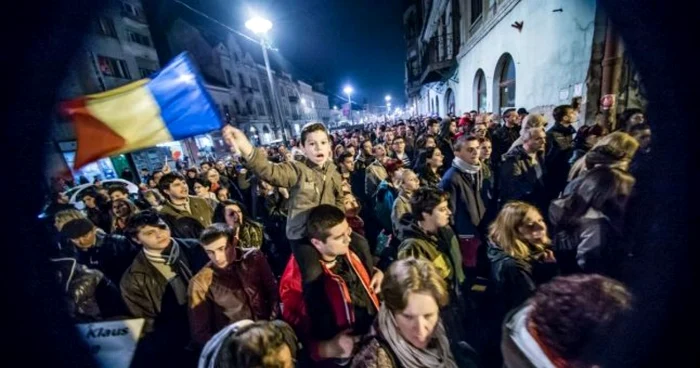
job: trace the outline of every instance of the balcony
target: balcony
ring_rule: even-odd
[[[289,96],[289,102],[293,104],[295,104],[299,103],[299,97],[297,96]]]
[[[443,81],[453,72],[457,65],[456,58],[459,45],[459,37],[453,37],[453,34],[450,33],[439,36],[432,37],[425,47],[421,59],[421,64],[424,69],[420,79],[420,84],[425,84],[434,82]]]

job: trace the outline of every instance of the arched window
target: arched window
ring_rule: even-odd
[[[234,99],[234,103],[235,113],[236,115],[240,115],[241,113],[240,105],[238,101]]]
[[[246,103],[246,106],[247,112],[249,115],[253,115],[255,114],[255,110],[254,110],[252,102],[249,99]]]
[[[486,80],[485,75],[482,69],[478,69],[476,73],[474,81],[474,106],[476,106],[476,110],[480,113],[486,112],[487,106],[487,101]]]
[[[448,89],[445,95],[446,109],[446,113],[449,114],[454,114],[455,112],[455,98],[453,90],[451,89],[452,88]]]
[[[440,115],[439,102],[439,97],[437,96],[435,96],[435,101],[434,106],[435,110],[435,114],[439,116]]]
[[[494,91],[498,90],[497,101],[494,105],[499,107],[499,111],[503,111],[504,108],[515,107],[516,77],[515,64],[511,55],[507,53],[502,55],[497,64],[494,82]]]

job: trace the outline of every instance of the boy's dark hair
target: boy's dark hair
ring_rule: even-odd
[[[227,224],[223,223],[214,223],[203,230],[199,238],[199,242],[203,245],[208,245],[221,238],[224,237],[229,241],[231,240],[235,233],[235,229]]]
[[[127,196],[129,196],[129,192],[128,191],[124,186],[120,185],[113,185],[108,188],[108,193],[110,196],[114,193],[116,192],[120,192],[126,195]]]
[[[305,145],[308,134],[313,133],[311,132],[323,131],[329,138],[330,140],[330,135],[324,124],[320,123],[308,123],[302,128],[301,133],[301,139],[302,145]]]
[[[76,199],[81,201],[85,199],[84,198],[88,196],[93,198],[96,199],[100,196],[97,192],[97,188],[94,186],[90,186],[85,189],[79,193]]]
[[[212,167],[214,166],[212,162],[208,161],[204,161],[200,163],[200,168],[205,165],[210,165],[208,166]]]
[[[530,322],[541,342],[557,356],[568,362],[582,363],[581,366],[590,366],[599,362],[609,341],[606,336],[632,309],[632,296],[622,283],[600,275],[592,274],[582,274],[556,278],[552,281],[539,287],[529,304],[533,307],[530,313]]]
[[[438,124],[440,124],[438,120],[433,118],[429,118],[427,124],[428,128],[430,128],[435,125]]]
[[[192,172],[196,174],[197,174],[197,170],[194,168],[190,168],[186,170],[186,173],[188,173]]]
[[[345,216],[344,212],[335,206],[327,204],[322,204],[310,210],[307,222],[307,235],[309,239],[316,239],[325,242],[329,235],[328,230],[333,227],[341,223],[345,220]]]
[[[238,206],[241,210],[243,217],[244,222],[251,221],[251,219],[248,215],[247,209],[241,202],[230,199],[226,199],[228,200],[220,201],[214,210],[212,218],[212,222],[217,223],[226,223],[225,216],[225,207],[231,205]]]
[[[179,180],[186,181],[185,177],[182,175],[176,172],[170,172],[172,173],[165,174],[160,180],[158,184],[158,189],[162,192],[160,193],[168,194],[164,191],[169,190],[169,187],[174,181]]]
[[[137,234],[142,228],[146,226],[150,226],[162,228],[167,227],[165,222],[158,214],[158,213],[152,210],[146,210],[133,215],[128,219],[126,227],[124,233],[129,238],[137,238]]]
[[[639,124],[633,125],[633,126],[629,128],[630,135],[631,134],[632,134],[639,131],[647,130],[651,130],[651,126],[649,124],[645,123],[641,123]]]
[[[454,144],[453,149],[454,153],[460,151],[463,146],[467,143],[473,141],[479,141],[479,138],[475,136],[469,135],[463,135],[458,138]]]
[[[622,127],[626,128],[627,121],[634,115],[638,113],[644,114],[644,111],[638,108],[630,108],[625,110],[619,115],[618,122]]]
[[[504,119],[508,117],[510,113],[516,113],[516,109],[514,108],[507,108],[502,114],[502,118]]]
[[[573,107],[570,105],[560,105],[556,107],[555,107],[552,113],[553,119],[554,117],[555,122],[561,122],[563,118],[567,115],[569,110],[573,110]]]
[[[283,368],[278,359],[279,351],[286,345],[290,350],[293,359],[297,356],[297,340],[293,329],[283,321],[276,320],[274,321],[258,321],[242,326],[225,338],[221,343],[221,347],[218,354],[215,358],[216,362],[214,366],[220,368],[259,367],[272,368]]]
[[[203,177],[198,177],[200,176],[193,178],[194,183],[199,183],[201,185],[207,188],[211,188],[211,182],[207,179]],[[162,183],[162,178],[161,181]]]
[[[410,201],[411,207],[411,212],[414,218],[419,221],[425,220],[423,213],[432,213],[435,208],[443,202],[449,199],[448,193],[438,189],[427,187],[418,189],[413,195]]]
[[[348,152],[342,152],[344,153],[340,154],[337,160],[339,161],[337,161],[340,165],[346,158],[351,157],[349,158],[354,158],[352,154]]]

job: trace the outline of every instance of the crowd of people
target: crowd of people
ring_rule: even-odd
[[[578,127],[578,107],[563,104],[552,111],[552,125],[545,116],[512,109],[504,111],[501,124],[493,114],[466,113],[460,117],[417,117],[331,133],[320,123],[307,124],[289,146],[254,147],[243,132],[229,125],[221,132],[231,151],[231,158],[173,170],[167,165],[158,172],[141,171],[138,194],[130,194],[126,187],[97,184],[79,193],[85,208],[77,211],[63,194],[55,193],[48,212],[56,242],[48,249],[71,312],[77,323],[143,317],[146,322],[132,366],[272,367],[590,367],[602,362],[607,333],[633,308],[633,297],[625,286],[630,262],[642,252],[635,237],[648,220],[634,215],[640,192],[649,178],[651,130],[642,110],[626,110],[618,120],[620,128],[609,133],[601,124]]]

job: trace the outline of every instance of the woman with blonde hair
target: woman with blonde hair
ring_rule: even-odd
[[[599,139],[597,143],[582,157],[573,164],[570,170],[568,178],[569,182],[563,192],[562,196],[566,196],[573,193],[587,171],[597,167],[609,167],[627,171],[631,162],[639,147],[638,141],[630,135],[626,133],[618,131],[609,134]]]
[[[494,295],[498,301],[494,308],[500,312],[498,317],[503,317],[506,312],[519,305],[532,295],[538,285],[548,281],[559,273],[553,252],[548,248],[551,242],[547,234],[547,226],[538,209],[527,203],[519,201],[512,201],[505,205],[489,228],[488,240],[489,244],[487,253],[491,264],[491,273]]]
[[[405,214],[411,212],[410,200],[413,194],[420,186],[419,179],[415,172],[409,169],[404,169],[398,183],[400,188],[399,195],[394,201],[391,214],[391,218],[394,232],[396,235],[401,217]]]
[[[72,220],[79,219],[86,219],[87,217],[80,211],[76,209],[66,209],[60,211],[55,214],[54,219],[54,225],[57,231],[60,232],[65,224]]]
[[[466,343],[455,341],[449,339],[439,311],[449,304],[449,288],[430,261],[411,258],[395,261],[390,267],[382,280],[381,291],[384,301],[380,308],[375,325],[359,351],[355,355],[351,364],[352,368],[417,368],[422,367],[441,368],[476,367],[472,352]]]
[[[529,114],[526,119],[521,126],[520,136],[515,140],[509,149],[508,152],[512,151],[515,148],[523,144],[523,136],[524,132],[530,128],[545,128],[547,124],[547,120],[544,115],[540,114]]]

